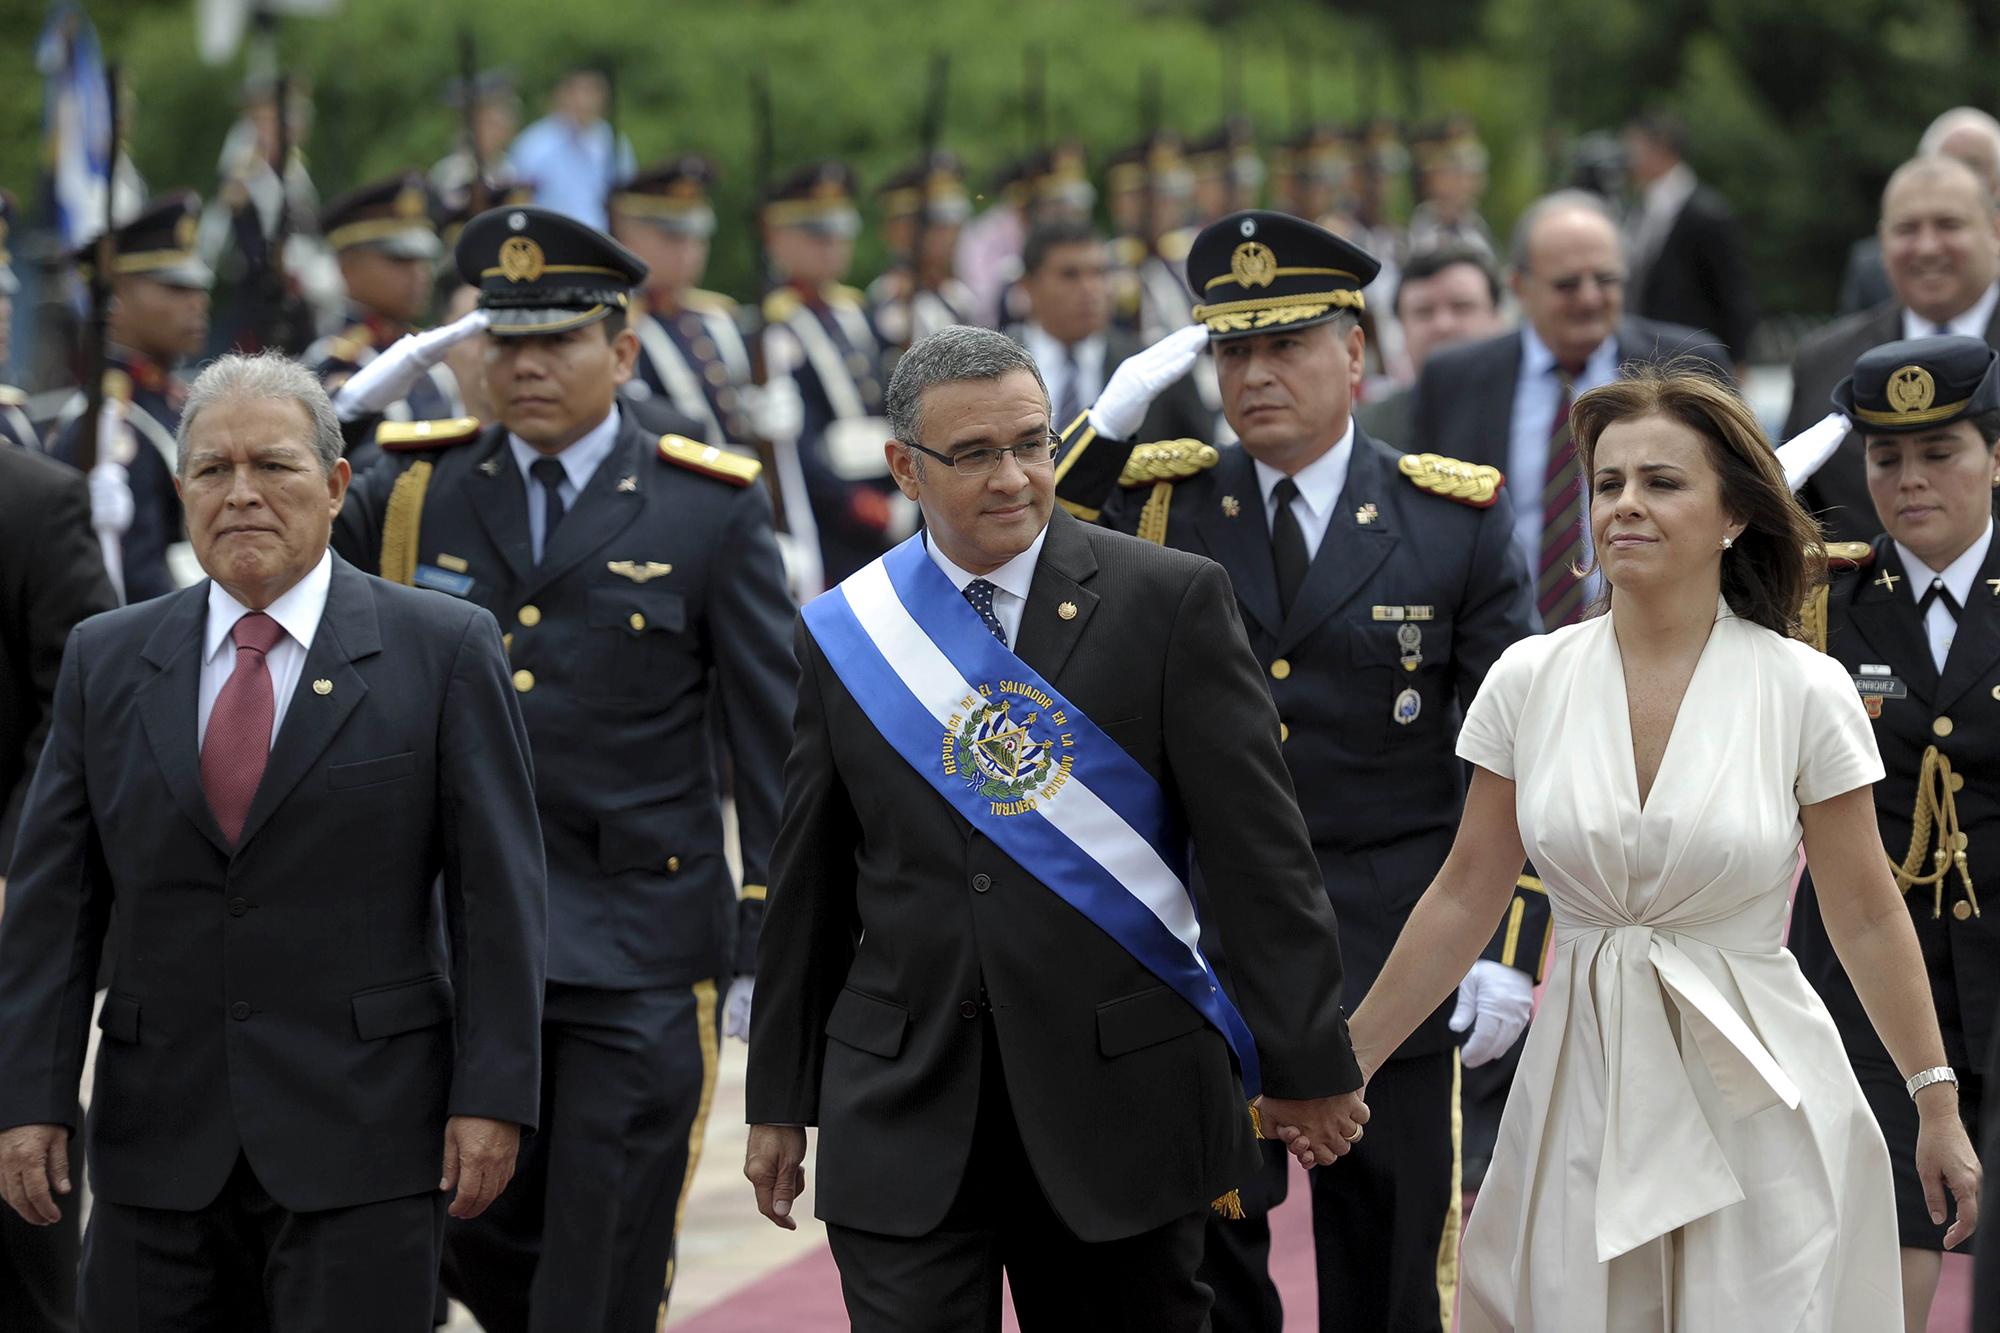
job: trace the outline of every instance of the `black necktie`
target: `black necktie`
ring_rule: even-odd
[[[566,476],[563,466],[557,459],[544,457],[536,460],[530,465],[530,474],[544,490],[544,522],[542,547],[544,554],[565,511],[559,489]]]
[[[1271,494],[1274,511],[1272,534],[1272,551],[1282,614],[1288,615],[1305,576],[1310,562],[1303,533],[1291,504],[1299,496],[1295,480],[1288,477],[1279,482]]]
[[[1941,579],[1935,579],[1920,599],[1918,605],[1920,619],[1924,618],[1934,601],[1941,601],[1955,622],[1959,619],[1961,607]]]
[[[1062,390],[1056,411],[1054,427],[1057,432],[1065,432],[1083,410],[1080,392],[1080,369],[1075,346],[1064,346],[1063,351],[1062,373],[1064,377]]]
[[[1007,635],[994,610],[994,596],[997,590],[996,585],[984,579],[973,579],[963,590],[963,595],[976,611],[994,636],[1004,646],[1008,645]]]

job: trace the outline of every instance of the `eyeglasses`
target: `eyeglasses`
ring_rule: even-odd
[[[1626,280],[1625,273],[1614,271],[1574,274],[1555,279],[1547,280],[1545,285],[1558,294],[1567,297],[1576,295],[1582,288],[1586,280],[1593,282],[1597,287],[1606,291],[1614,291],[1622,287]]]
[[[1003,457],[1011,454],[1018,465],[1024,469],[1050,466],[1060,438],[1051,432],[1046,438],[1009,447],[985,447],[969,449],[955,455],[947,455],[911,441],[899,441],[904,445],[940,462],[965,476],[980,476],[990,474],[998,468]]]

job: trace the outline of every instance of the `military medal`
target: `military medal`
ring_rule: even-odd
[[[1240,503],[1235,496],[1226,495],[1221,498],[1221,507],[1225,517],[1234,518],[1240,514],[1241,508]]]
[[[1419,625],[1405,621],[1397,631],[1397,640],[1402,651],[1401,664],[1405,672],[1414,672],[1423,661],[1421,651],[1422,631]]]
[[[1865,710],[1871,719],[1880,719],[1885,700],[1903,699],[1908,696],[1907,686],[1896,676],[1887,664],[1860,664],[1852,679],[1864,705]]]
[[[1406,688],[1397,695],[1392,711],[1392,717],[1398,725],[1408,725],[1417,720],[1421,710],[1421,697],[1414,688]]]

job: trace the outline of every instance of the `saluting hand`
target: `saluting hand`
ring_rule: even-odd
[[[12,1128],[0,1133],[0,1195],[28,1223],[42,1227],[59,1221],[62,1215],[53,1195],[68,1195],[72,1192],[67,1149],[69,1130],[55,1124],[31,1124]]]
[[[500,1195],[514,1174],[520,1138],[519,1124],[480,1117],[452,1116],[446,1121],[442,1176],[439,1190],[456,1194],[448,1210],[452,1217],[462,1219],[476,1218]]]
[[[752,1125],[749,1130],[744,1173],[755,1189],[759,1211],[781,1229],[795,1230],[797,1225],[790,1213],[792,1205],[805,1188],[804,1158],[806,1153],[806,1133],[802,1127],[778,1125]]]
[[[1309,1100],[1290,1100],[1266,1096],[1259,1099],[1258,1106],[1266,1137],[1281,1140],[1303,1166],[1328,1165],[1350,1152],[1361,1138],[1370,1114],[1359,1089],[1349,1093]]]

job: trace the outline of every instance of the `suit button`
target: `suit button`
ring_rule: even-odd
[[[538,625],[542,617],[540,609],[536,605],[529,604],[520,608],[517,614],[517,621],[522,627],[532,628]]]
[[[1960,900],[1953,906],[1952,913],[1955,919],[1962,922],[1968,920],[1972,915],[1972,908],[1970,902],[1965,900]]]
[[[1289,740],[1289,726],[1281,721],[1280,734],[1281,744]]]
[[[991,887],[992,882],[989,875],[981,873],[974,876],[971,882],[973,890],[979,893],[986,893]]]
[[[680,859],[676,856],[671,856],[667,859],[666,868],[669,874],[677,874],[680,868]]]
[[[231,1005],[229,1013],[232,1019],[239,1021],[247,1020],[251,1016],[252,1006],[246,1002],[238,1001]]]
[[[1940,738],[1945,738],[1951,736],[1954,726],[1952,719],[1947,716],[1938,716],[1931,725],[1934,735]]]
[[[520,669],[513,673],[512,682],[518,692],[525,693],[531,691],[535,685],[535,678],[532,672],[526,669]]]
[[[1292,671],[1291,665],[1287,659],[1279,658],[1272,662],[1269,669],[1271,677],[1275,680],[1283,681],[1289,677]]]
[[[231,916],[240,917],[246,913],[249,905],[246,899],[239,897],[235,897],[228,902],[228,910]]]
[[[962,1002],[959,1008],[962,1017],[969,1019],[977,1018],[979,1011],[978,1001],[969,999]]]
[[[642,613],[634,612],[629,616],[628,623],[633,632],[642,631],[646,628],[646,621]]]

